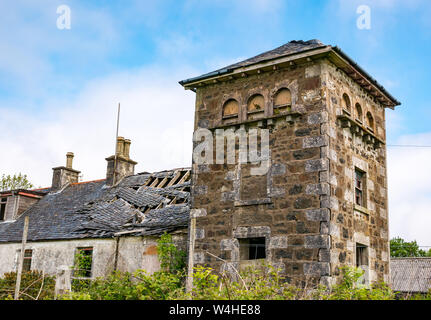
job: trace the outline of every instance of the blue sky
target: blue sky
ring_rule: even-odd
[[[115,129],[115,111],[118,101],[122,103],[121,134],[133,140],[132,152],[139,163],[137,171],[149,171],[190,165],[194,94],[179,87],[177,81],[201,74],[274,48],[292,40],[320,39],[324,43],[338,46],[365,69],[402,103],[401,107],[387,113],[388,144],[408,144],[431,145],[429,64],[428,59],[431,54],[431,2],[426,0],[367,0],[289,1],[273,0],[103,1],[24,1],[0,1],[0,121],[2,128],[0,135],[2,150],[8,150],[9,156],[0,158],[0,173],[25,172],[39,186],[50,185],[52,167],[63,164],[66,151],[76,152],[75,167],[83,172],[83,180],[102,178],[105,173],[105,157],[112,154]],[[391,233],[431,246],[431,239],[427,232],[431,226],[431,174],[421,169],[431,156],[431,148],[402,148],[388,147]],[[67,4],[71,10],[71,30],[59,30],[56,25],[58,5]],[[371,10],[371,30],[357,29],[358,5],[368,5]]]

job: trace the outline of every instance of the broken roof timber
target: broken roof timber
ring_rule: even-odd
[[[107,238],[111,237],[118,232],[127,231],[126,234],[153,235],[187,228],[189,214],[190,178],[190,168],[180,168],[158,172],[139,174],[125,177],[115,186],[106,186],[104,179],[82,183],[70,184],[59,192],[43,193],[44,197],[15,220],[0,225],[0,243],[20,242],[24,217],[29,215],[31,222],[29,228],[29,241],[68,240],[72,239]],[[164,183],[153,187],[148,186],[149,182],[158,180]],[[41,193],[31,191],[26,192]]]

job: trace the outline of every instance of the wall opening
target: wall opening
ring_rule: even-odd
[[[355,169],[355,204],[362,207],[366,208],[365,193],[365,185],[366,173],[356,168]]]
[[[93,247],[85,247],[81,248],[77,248],[75,255],[75,260],[73,274],[74,278],[91,278],[92,274],[93,251]]]
[[[258,237],[254,238],[247,238],[239,239],[240,253],[240,260],[251,260],[266,259],[266,245],[265,241],[266,241],[265,237]]]
[[[366,118],[367,122],[367,126],[372,132],[374,129],[374,120],[372,114],[369,112],[367,112]]]
[[[222,116],[223,120],[231,120],[231,119],[235,120],[238,118],[239,110],[239,106],[238,102],[234,99],[230,99],[226,101],[223,106]]]
[[[276,115],[277,114],[290,111],[292,103],[291,98],[291,94],[290,90],[286,88],[281,88],[283,89],[278,90],[274,97],[273,113]]]
[[[27,272],[31,270],[32,256],[33,250],[29,249],[26,249],[24,252],[23,266],[22,270],[24,271],[22,272]]]
[[[1,198],[0,201],[0,221],[4,221],[5,220],[5,216],[6,208],[7,198]]]
[[[356,265],[357,267],[368,266],[368,247],[359,243],[356,243]]]
[[[248,100],[247,109],[247,118],[249,119],[253,119],[260,118],[264,116],[264,111],[265,107],[264,98],[261,94],[255,94]]]
[[[368,284],[369,282],[369,251],[367,246],[359,243],[356,243],[356,267],[361,269],[365,272],[364,273],[360,278],[358,281],[359,284]]]
[[[33,250],[31,249],[25,249],[24,253],[22,269],[23,272],[27,272],[31,270],[32,260],[32,256]],[[15,269],[18,273],[19,261],[21,254],[21,249],[17,249],[19,250],[16,250],[15,263]]]
[[[342,97],[342,108],[347,111],[349,112],[347,113],[351,113],[351,104],[349,96],[345,93],[344,93]]]
[[[355,116],[356,120],[360,122],[361,124],[362,122],[363,114],[361,105],[358,103],[356,103],[355,108]]]

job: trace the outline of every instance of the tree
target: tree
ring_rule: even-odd
[[[427,252],[419,248],[418,243],[417,245],[416,241],[407,242],[401,238],[397,237],[390,240],[390,249],[391,257],[421,257],[430,256],[431,252],[431,249]]]
[[[30,189],[34,187],[32,183],[28,180],[27,175],[19,173],[17,176],[16,174],[12,176],[3,174],[1,177],[0,182],[0,191],[12,190],[21,189]]]

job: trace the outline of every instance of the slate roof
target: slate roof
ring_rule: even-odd
[[[292,54],[303,52],[321,47],[326,47],[326,45],[316,39],[307,41],[299,40],[294,40],[272,50],[263,53],[248,59],[238,62],[217,70],[204,74],[198,77],[193,78],[180,81],[180,84],[184,85],[183,84],[216,75],[225,73],[241,67],[245,67],[250,65],[285,56]]]
[[[83,183],[71,184],[62,191],[55,193],[49,193],[36,204],[21,215],[16,221],[0,223],[0,242],[21,242],[24,217],[29,215],[29,222],[28,241],[57,240],[112,237],[115,233],[124,231],[137,235],[159,234],[187,227],[189,213],[190,169],[185,168],[171,170],[153,173],[144,173],[126,177],[115,187],[107,187],[104,180],[92,181]]]
[[[413,258],[391,258],[390,264],[391,270],[391,274],[392,290],[407,293],[427,293],[431,288],[431,258],[421,257],[417,257]]]
[[[388,106],[392,107],[402,104],[397,100],[381,85],[363,69],[351,58],[338,47],[324,44],[318,38],[306,41],[300,40],[294,40],[274,49],[265,52],[248,59],[238,62],[217,70],[195,77],[183,80],[179,82],[181,85],[186,87],[196,82],[204,81],[209,78],[228,75],[238,68],[246,67],[296,54],[323,48],[327,48],[336,53],[346,60],[350,66],[340,66],[340,68],[348,74],[352,73],[354,69],[361,74],[373,85],[379,90],[386,95],[391,102],[388,102]],[[364,85],[362,77],[354,78],[354,79],[359,85],[363,87],[372,94],[375,92],[369,88],[367,81]]]

